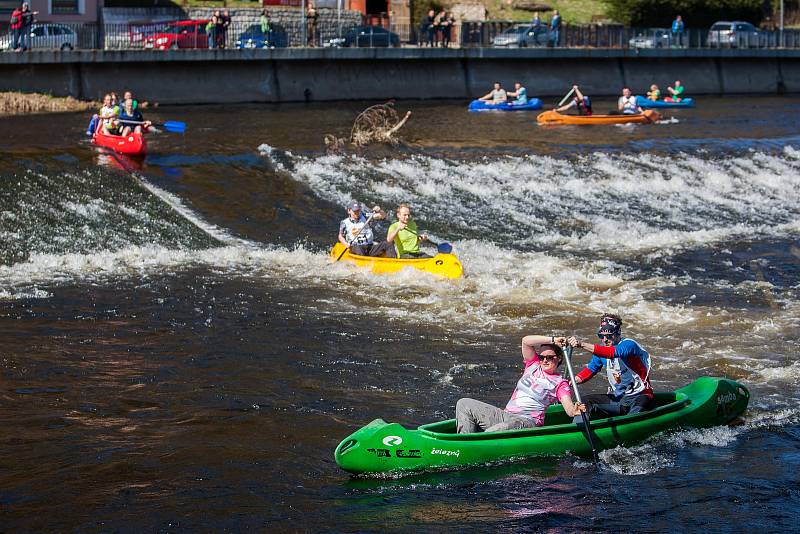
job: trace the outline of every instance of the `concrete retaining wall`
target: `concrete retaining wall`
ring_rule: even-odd
[[[559,96],[577,82],[590,96],[618,95],[622,86],[629,85],[635,92],[642,93],[654,82],[663,87],[680,78],[690,94],[764,94],[800,91],[800,50],[708,50],[532,49],[513,50],[479,49],[282,49],[276,50],[226,50],[34,52],[24,54],[0,53],[0,91],[46,92],[59,96],[96,99],[109,90],[130,89],[142,99],[168,104],[266,102],[451,98],[468,99],[487,93],[494,81],[501,81],[507,88],[520,79],[532,96]]]

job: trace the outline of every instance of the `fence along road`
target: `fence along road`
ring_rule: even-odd
[[[361,27],[347,21],[341,24],[322,22],[312,29],[313,38],[309,39],[311,28],[306,24],[286,22],[272,24],[270,32],[261,40],[251,38],[260,34],[260,24],[255,21],[234,21],[222,36],[212,35],[210,40],[204,24],[198,23],[192,27],[180,26],[167,22],[135,24],[127,23],[43,23],[35,25],[32,39],[33,49],[61,49],[65,51],[81,49],[118,50],[156,48],[171,49],[201,49],[223,47],[230,49],[256,47],[306,47],[311,45],[320,47],[337,46],[334,40],[340,40],[350,35],[348,45],[354,47],[385,47],[387,40],[376,32],[355,30]],[[562,28],[559,43],[555,43],[549,38],[543,43],[535,43],[530,46],[577,48],[611,48],[752,49],[800,48],[800,30],[760,31],[756,33],[739,34],[733,41],[723,32],[704,29],[689,29],[680,34],[672,34],[669,29],[629,28],[613,25],[573,25]],[[495,37],[510,28],[520,26],[506,21],[461,22],[452,29],[452,47],[492,47]],[[385,31],[396,34],[402,47],[425,45],[428,37],[418,28],[403,24],[389,24]],[[435,46],[443,46],[441,33],[434,33]],[[1,43],[8,47],[10,34]],[[165,42],[156,43],[160,37]]]

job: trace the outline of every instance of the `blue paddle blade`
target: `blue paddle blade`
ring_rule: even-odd
[[[441,243],[437,245],[437,251],[442,254],[450,254],[452,251],[452,245],[449,243],[444,242],[446,243]]]
[[[186,126],[184,122],[176,121],[168,121],[160,125],[165,129],[170,132],[177,133],[185,133],[185,126]]]

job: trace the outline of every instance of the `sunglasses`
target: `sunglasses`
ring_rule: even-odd
[[[558,356],[556,355],[540,355],[539,357],[541,361],[550,360],[554,360],[558,358]]]
[[[598,338],[603,339],[613,339],[615,335],[616,334],[612,334],[601,333],[597,334]]]

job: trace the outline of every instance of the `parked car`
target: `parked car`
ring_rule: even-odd
[[[337,47],[400,47],[400,42],[399,36],[395,33],[391,32],[380,26],[358,26],[348,31],[340,38],[330,39],[324,46]]]
[[[208,37],[206,31],[206,26],[209,20],[184,20],[165,23],[144,38],[144,48],[164,50],[174,49],[208,48]]]
[[[629,46],[632,48],[668,48],[671,44],[671,29],[655,28],[643,30],[637,30],[636,35],[629,40]]]
[[[31,27],[30,40],[31,49],[49,49],[72,50],[78,47],[78,38],[76,32],[71,28],[67,26],[59,24],[35,24]],[[11,35],[4,35],[0,40],[0,49],[8,49],[11,45]]]
[[[528,25],[520,25],[513,27],[507,29],[498,35],[494,37],[492,45],[495,47],[518,47],[541,46],[547,46],[551,41],[549,29],[543,24],[538,26]]]
[[[721,21],[713,24],[708,33],[707,42],[708,46],[713,47],[729,47],[744,48],[766,46],[767,34],[760,31],[751,23],[739,21]]]
[[[242,49],[271,48],[284,48],[288,46],[288,38],[286,30],[281,26],[277,24],[270,25],[270,30],[266,35],[262,30],[260,24],[255,24],[250,26],[238,36],[236,43],[236,47]]]

